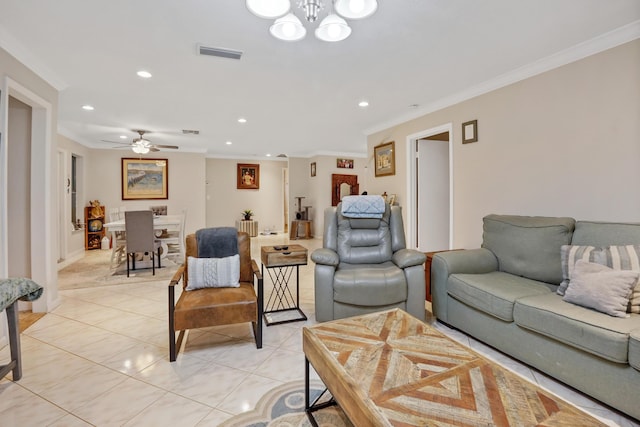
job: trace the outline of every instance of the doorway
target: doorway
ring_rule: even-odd
[[[410,192],[408,207],[408,232],[409,244],[421,251],[426,252],[451,249],[453,244],[453,175],[452,124],[447,124],[408,136],[409,148],[409,167],[410,171],[408,175]]]
[[[0,101],[0,131],[3,143],[0,147],[0,164],[6,172],[0,179],[0,274],[5,277],[16,275],[29,277],[45,288],[44,296],[32,303],[19,303],[19,310],[27,309],[30,304],[35,312],[45,312],[59,303],[55,262],[57,250],[57,214],[55,202],[57,195],[55,183],[56,173],[56,162],[52,148],[53,143],[52,107],[51,103],[5,75]]]

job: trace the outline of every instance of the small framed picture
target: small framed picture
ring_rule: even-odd
[[[395,142],[393,141],[378,145],[374,148],[375,170],[375,176],[377,177],[391,175],[395,175]]]
[[[344,168],[353,169],[354,167],[354,160],[352,159],[339,159],[341,158],[337,159],[337,168]]]
[[[260,180],[259,172],[260,164],[237,164],[237,189],[259,189],[259,178]]]
[[[462,123],[462,143],[464,144],[476,142],[478,141],[478,137],[477,120],[474,120]]]
[[[310,175],[311,177],[315,177],[316,175],[316,162],[312,162],[310,165]]]

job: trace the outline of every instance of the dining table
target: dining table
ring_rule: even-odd
[[[163,230],[179,232],[182,224],[182,215],[154,215],[154,230],[156,233],[156,237],[160,237]],[[118,220],[109,222],[102,225],[111,233],[126,231],[125,223],[125,219],[120,219]],[[162,258],[166,257],[168,250],[166,243],[161,243],[162,248],[161,250]],[[116,245],[112,245],[112,250],[117,251]]]

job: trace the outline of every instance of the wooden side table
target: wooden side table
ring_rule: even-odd
[[[452,251],[461,249],[454,249],[452,250],[442,250],[430,252],[426,252],[427,259],[425,263],[425,279],[426,297],[426,301],[432,302],[431,291],[431,268],[433,256],[438,253]]]
[[[299,307],[299,281],[300,277],[299,266],[307,264],[307,249],[301,245],[291,244],[290,245],[262,246],[261,251],[262,270],[263,278],[265,267],[273,285],[273,289],[264,306],[264,317],[266,326],[304,320],[308,318]],[[289,285],[294,266],[296,273],[296,288],[294,296]]]

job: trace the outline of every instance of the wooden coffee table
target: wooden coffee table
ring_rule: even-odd
[[[312,413],[328,404],[311,403],[309,397],[309,363],[313,366],[331,394],[355,426],[417,426],[440,425],[481,426],[605,426],[598,420],[523,378],[490,361],[401,310],[396,309],[387,311],[328,322],[303,328],[303,348],[305,356],[305,407],[312,425],[317,426]]]

